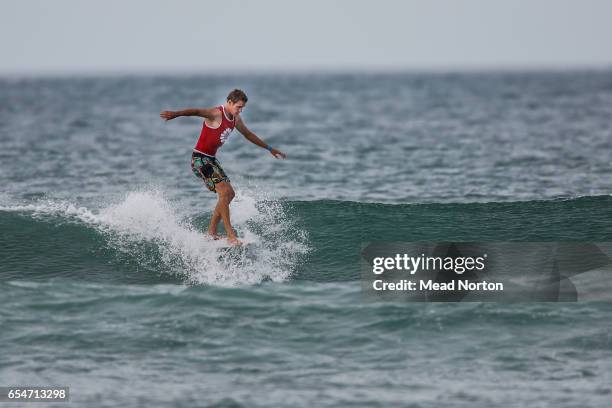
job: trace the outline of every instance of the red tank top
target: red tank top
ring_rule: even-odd
[[[217,150],[227,139],[235,127],[235,118],[231,121],[226,115],[225,110],[223,105],[217,107],[217,109],[221,111],[221,123],[218,127],[214,128],[209,127],[204,120],[201,133],[194,149],[195,150],[206,155],[215,156]]]

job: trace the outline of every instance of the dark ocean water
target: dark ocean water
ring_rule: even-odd
[[[0,342],[0,385],[70,385],[73,406],[404,406],[427,407],[454,406],[607,406],[611,397],[612,347],[609,303],[507,304],[402,304],[365,299],[360,289],[359,250],[362,243],[375,241],[612,242],[611,152],[612,71],[558,73],[321,75],[0,79]],[[157,116],[160,110],[216,105],[232,87],[241,87],[251,96],[243,117],[253,131],[288,154],[288,159],[279,162],[235,133],[218,154],[238,193],[231,212],[240,236],[251,245],[244,251],[226,251],[203,237],[215,199],[190,172],[189,156],[202,124],[189,117],[163,123]]]

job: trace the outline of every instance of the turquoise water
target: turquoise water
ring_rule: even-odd
[[[417,75],[328,75],[0,79],[0,317],[0,385],[70,385],[72,406],[410,406],[421,407],[460,406],[608,406],[612,365],[608,303],[546,304],[403,304],[367,299],[360,290],[359,252],[361,243],[375,241],[476,241],[611,242],[612,236],[610,173],[612,73],[601,72]],[[236,85],[251,96],[243,117],[253,131],[288,154],[288,159],[279,162],[235,133],[218,154],[238,193],[231,212],[240,236],[251,244],[244,251],[227,251],[203,237],[215,199],[190,172],[189,156],[202,124],[190,117],[164,123],[157,116],[160,110],[215,105]]]

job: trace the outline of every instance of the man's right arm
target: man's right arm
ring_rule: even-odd
[[[198,116],[214,121],[216,120],[216,108],[193,108],[179,111],[164,111],[160,113],[160,117],[166,121],[182,116]]]

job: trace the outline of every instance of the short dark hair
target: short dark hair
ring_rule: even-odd
[[[248,99],[247,95],[241,90],[239,89],[234,89],[229,93],[227,97],[227,101],[231,101],[232,103],[236,103],[241,100],[245,103],[247,103]]]

